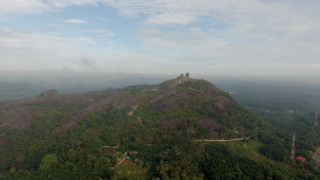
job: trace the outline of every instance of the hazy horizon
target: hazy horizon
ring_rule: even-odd
[[[74,74],[72,75],[63,73],[57,74],[52,74],[48,73],[41,76],[33,74],[29,74],[23,77],[19,76],[16,77],[10,76],[10,79],[0,79],[0,101],[7,100],[15,100],[36,97],[41,93],[53,89],[58,90],[59,94],[71,94],[105,90],[109,88],[117,89],[118,88],[122,88],[128,86],[145,84],[154,85],[170,79],[176,78],[179,75],[171,75],[127,74],[103,74],[81,73]],[[205,79],[212,83],[217,87],[227,92],[236,92],[239,90],[243,92],[263,92],[272,90],[271,94],[276,94],[284,91],[288,93],[293,92],[297,93],[301,96],[320,91],[320,84],[308,81],[299,81],[296,79],[287,80],[277,79],[269,80],[271,79],[266,79],[230,77],[206,76],[202,76],[190,74],[190,78]]]

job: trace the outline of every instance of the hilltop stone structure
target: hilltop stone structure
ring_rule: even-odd
[[[187,74],[185,76],[182,72],[180,75],[180,76],[175,79],[171,85],[171,88],[175,87],[180,84],[182,84],[191,80],[189,77],[189,73],[185,73]]]
[[[176,79],[180,82],[182,82],[179,84],[186,82],[190,80],[189,76],[189,72],[188,74],[187,72],[185,76],[183,73]]]

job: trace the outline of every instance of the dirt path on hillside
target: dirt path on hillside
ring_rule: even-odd
[[[259,157],[259,156],[254,150],[250,149],[250,150],[255,156]]]
[[[139,123],[143,123],[141,119],[141,118],[138,117],[137,119]]]
[[[247,144],[244,144],[244,148],[247,149],[248,149],[248,148]]]
[[[314,153],[312,157],[316,162],[317,166],[320,166],[320,148],[317,148],[315,153]]]
[[[127,114],[130,116],[132,116],[134,111],[140,106],[136,105],[132,107],[133,109]]]
[[[244,144],[244,148],[247,149],[249,149],[255,156],[259,157],[259,155],[252,149],[247,146],[247,144]]]
[[[127,160],[125,159],[129,156],[127,156],[127,152],[123,153],[125,154],[120,158],[120,160],[115,167],[116,167],[121,164],[124,160]]]

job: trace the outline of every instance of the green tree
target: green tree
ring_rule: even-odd
[[[47,171],[56,166],[60,164],[59,163],[57,157],[53,154],[48,154],[46,155],[42,158],[41,163],[39,167],[39,170],[42,171]]]

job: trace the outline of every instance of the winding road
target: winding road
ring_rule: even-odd
[[[249,139],[253,136],[249,136],[249,137],[240,138],[230,139],[220,139],[216,140],[208,139],[204,139],[194,140],[197,142],[226,142],[235,141],[239,141]]]

